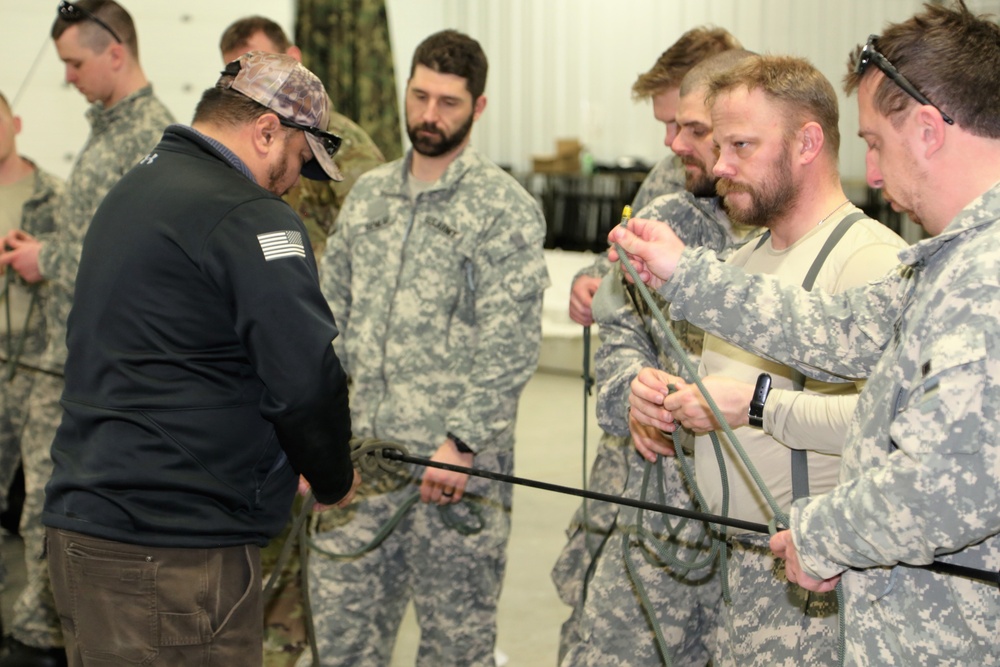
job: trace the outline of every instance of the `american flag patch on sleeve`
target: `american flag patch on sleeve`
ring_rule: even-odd
[[[282,231],[256,235],[266,261],[295,256],[306,257],[301,233],[296,231]]]

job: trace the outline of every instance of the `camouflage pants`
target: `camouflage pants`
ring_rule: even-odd
[[[8,509],[9,503],[8,493],[15,477],[17,469],[21,462],[21,436],[27,416],[27,404],[36,374],[26,371],[17,374],[9,381],[0,383],[0,438],[0,511]],[[6,568],[0,555],[0,590],[3,590],[6,579]],[[1,363],[0,369],[6,369]]]
[[[657,553],[631,535],[638,522],[639,511],[623,507],[605,545],[597,559],[578,624],[579,636],[569,647],[560,664],[564,667],[619,667],[664,665],[665,661],[657,644],[653,628],[626,563],[626,553],[649,600],[651,611],[676,666],[704,667],[709,661],[712,647],[708,643],[715,633],[717,609],[722,595],[715,569],[711,565],[687,572],[660,561]],[[645,528],[654,532],[673,555],[685,562],[704,559],[709,553],[703,541],[704,526],[695,522],[644,512],[642,521]],[[647,493],[647,500],[684,508],[692,508],[689,491],[682,478],[679,463],[672,457],[662,460],[662,496],[653,492]],[[625,496],[639,499],[646,463],[633,449],[627,455],[629,468]],[[669,522],[675,530],[672,537],[663,522]]]
[[[293,545],[288,559],[280,572],[275,572],[281,552],[287,540],[297,541],[297,536],[290,535],[293,521],[291,519],[281,534],[271,541],[261,552],[262,579],[266,584],[272,576],[277,576],[264,607],[264,642],[263,651],[264,667],[292,667],[303,652],[308,650],[308,639],[304,616],[305,601],[301,585],[301,574],[298,545]],[[302,503],[298,496],[293,507],[293,517],[300,511]]]
[[[310,602],[322,667],[356,666],[376,667],[389,665],[396,635],[409,600],[413,600],[420,628],[417,667],[456,665],[467,667],[493,667],[496,632],[496,609],[506,564],[506,547],[510,529],[510,486],[471,477],[462,501],[444,512],[462,525],[476,525],[478,511],[483,527],[478,533],[464,534],[448,524],[438,506],[416,502],[380,545],[358,557],[335,559],[313,551],[308,564]],[[355,552],[371,542],[378,532],[418,489],[419,477],[415,476],[400,484],[364,484],[349,509],[324,511],[315,540],[320,549],[340,554]],[[312,662],[308,651],[297,664],[306,667]],[[488,464],[477,455],[477,465],[494,470],[499,468]]]
[[[46,485],[52,474],[51,445],[62,416],[62,409],[59,403],[64,384],[62,378],[36,372],[28,400],[21,405],[28,405],[20,442],[26,496],[20,523],[20,532],[25,546],[26,584],[15,603],[9,630],[18,641],[35,647],[50,647],[63,646],[62,628],[55,608],[45,556],[45,530],[41,522]]]
[[[559,657],[560,661],[570,645],[579,641],[579,621],[594,560],[605,544],[619,511],[619,506],[612,503],[585,500],[575,513],[567,530],[567,543],[561,552],[551,572],[551,577],[561,600],[572,608],[571,617],[562,625],[560,638]],[[603,433],[588,479],[588,489],[595,492],[616,495],[623,493],[628,474],[627,455],[632,446],[630,439]]]
[[[804,665],[819,667],[837,665],[838,612],[835,593],[818,594],[809,592],[787,581],[784,572],[784,562],[774,558],[769,549],[767,535],[745,534],[732,539],[732,552],[729,560],[728,577],[732,602],[720,609],[719,650],[714,663],[717,667],[797,667]]]

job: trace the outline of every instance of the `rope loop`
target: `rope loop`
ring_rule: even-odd
[[[403,462],[385,458],[384,450],[396,450],[404,455],[408,454],[406,448],[395,442],[373,438],[352,438],[351,443],[351,459],[357,469],[364,475],[370,475],[382,472],[393,473],[399,472],[403,467]]]

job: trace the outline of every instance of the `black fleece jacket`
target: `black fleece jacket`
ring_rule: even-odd
[[[54,473],[46,489],[44,524],[126,543],[179,547],[209,547],[268,542],[287,522],[299,472],[307,477],[319,501],[333,503],[348,492],[353,476],[349,455],[350,423],[346,378],[332,345],[338,329],[319,288],[316,266],[305,229],[289,206],[238,171],[208,142],[188,127],[169,126],[159,144],[110,191],[95,215],[85,239],[68,327],[64,415],[52,448]]]

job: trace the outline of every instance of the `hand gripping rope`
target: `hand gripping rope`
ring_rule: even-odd
[[[374,439],[352,441],[352,460],[363,474],[381,471],[398,471],[403,463],[442,469],[482,478],[640,509],[637,525],[626,530],[622,547],[627,551],[630,536],[650,538],[660,558],[683,571],[705,566],[723,553],[720,527],[726,526],[763,534],[774,534],[780,527],[788,527],[788,516],[780,508],[723,416],[645,285],[619,245],[615,244],[623,268],[628,273],[654,318],[665,334],[685,373],[699,388],[714,416],[762,493],[774,516],[768,525],[728,517],[728,496],[724,495],[721,515],[568,487],[491,471],[443,463],[410,455],[400,444]],[[710,553],[704,560],[694,563],[681,563],[664,549],[652,533],[642,528],[642,510],[706,523],[714,528]],[[333,554],[319,549],[305,533],[304,523],[313,503],[310,492],[293,524],[292,535],[300,535],[300,556],[302,560],[303,588],[306,599],[306,618],[315,664],[319,664],[309,609],[306,559],[309,548],[334,558],[352,558],[374,548],[388,535],[419,497],[416,493],[404,503],[393,517],[367,546],[351,554]],[[925,566],[912,566],[938,573],[964,577],[1000,587],[1000,573],[936,561]],[[677,456],[685,476],[693,491],[698,506],[704,509],[707,505],[695,483],[687,456],[679,446]],[[290,538],[279,556],[275,569],[264,590],[265,606],[275,580],[282,569],[294,540]],[[654,618],[649,600],[627,554],[626,566],[650,618]],[[838,652],[841,665],[844,659],[844,615],[842,590],[839,583],[837,589],[840,627]],[[723,478],[723,489],[729,489],[718,436],[714,432],[710,434]],[[653,630],[666,665],[671,667],[672,661],[662,634],[654,621]],[[584,364],[585,402],[590,390],[588,358]],[[724,594],[728,598],[725,573],[725,557],[720,557]],[[469,527],[455,524],[453,528],[472,533],[482,529],[482,525]],[[649,481],[652,466],[647,466],[643,481],[643,498]],[[668,533],[675,536],[681,527],[666,524]],[[625,225],[631,212],[627,206],[621,221]],[[662,468],[658,473],[662,490]]]
[[[657,323],[661,327],[688,376],[692,378],[705,398],[713,414],[767,501],[774,515],[770,523],[768,532],[774,534],[779,524],[788,527],[788,517],[778,506],[765,484],[704,385],[659,308],[655,304],[646,286],[641,280],[620,245],[616,243],[615,248],[620,258],[620,264],[629,275]],[[966,577],[1000,586],[1000,572],[992,572],[941,562],[935,562],[922,567],[932,571]],[[839,664],[844,665],[845,646],[844,605],[842,587],[839,581],[836,590],[839,614],[839,637],[838,646]],[[700,507],[706,506],[684,457],[682,448],[676,448],[686,479],[693,489]],[[720,445],[715,433],[710,433],[723,477],[723,489],[727,488],[725,467],[721,458]],[[657,638],[668,667],[670,662],[665,645],[657,631]],[[724,595],[729,596],[726,586],[725,558],[721,558]],[[647,600],[638,577],[632,575],[645,604]],[[621,224],[625,226],[631,211],[626,207]],[[727,513],[725,497],[723,503],[723,514]],[[717,543],[713,537],[713,555]],[[626,555],[626,564],[631,568],[631,564]],[[641,515],[638,528],[641,532]],[[623,543],[623,548],[627,548],[627,543]]]

